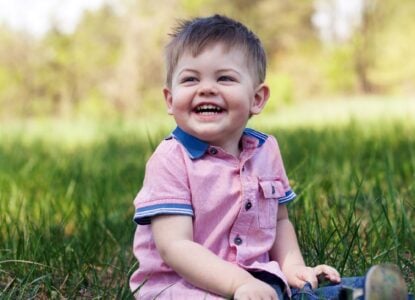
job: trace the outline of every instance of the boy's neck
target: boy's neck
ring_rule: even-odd
[[[229,154],[230,154],[236,158],[239,158],[240,154],[242,151],[242,142],[241,144],[242,134],[240,138],[237,142],[231,140],[220,146],[223,150]]]

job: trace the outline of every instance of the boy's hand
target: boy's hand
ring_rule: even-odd
[[[255,278],[238,287],[235,292],[233,299],[236,300],[253,300],[262,299],[277,300],[279,299],[274,289],[269,285]]]
[[[289,267],[289,271],[285,273],[286,277],[287,277],[288,283],[291,287],[298,288],[302,288],[308,281],[312,286],[312,288],[318,288],[318,278],[322,277],[332,282],[336,283],[340,282],[340,276],[336,269],[327,265],[319,265],[315,267],[309,267],[302,265],[297,265],[290,268]]]
[[[342,280],[341,279],[340,275],[337,270],[330,266],[326,265],[322,264],[324,265],[318,265],[313,268],[319,282],[323,280],[327,280],[333,283],[338,283]]]

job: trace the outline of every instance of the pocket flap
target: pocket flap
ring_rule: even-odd
[[[277,198],[284,197],[285,195],[284,189],[282,183],[282,182],[274,180],[272,181],[260,181],[259,183],[262,191],[265,198]]]

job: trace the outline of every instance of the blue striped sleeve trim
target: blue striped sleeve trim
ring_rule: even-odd
[[[192,216],[194,215],[192,206],[188,204],[181,204],[168,203],[162,204],[152,205],[136,209],[134,217],[134,221],[139,225],[147,225],[151,223],[151,218],[157,215],[167,214],[172,215],[185,215]]]
[[[278,198],[279,204],[283,204],[293,201],[296,197],[297,195],[291,190],[287,190],[289,191],[285,192],[285,196]]]
[[[244,133],[250,136],[257,138],[259,142],[258,147],[262,146],[268,137],[269,136],[263,133],[250,128],[245,128]]]

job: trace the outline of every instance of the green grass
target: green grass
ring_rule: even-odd
[[[28,133],[24,128],[2,128],[0,133],[0,299],[59,298],[129,299],[128,277],[137,266],[131,250],[134,229],[132,200],[141,186],[146,161],[153,148],[168,131],[165,126],[160,132],[151,128],[142,131],[122,123],[95,124],[95,130],[68,124],[66,130],[39,126],[42,130]],[[337,267],[344,276],[361,275],[374,263],[391,262],[398,264],[404,273],[412,291],[415,290],[414,225],[415,201],[415,125],[396,122],[366,126],[358,121],[347,125],[314,128],[266,126],[278,138],[288,173],[298,197],[289,207],[291,217],[298,231],[299,241],[308,264],[326,263]],[[67,133],[79,132],[70,139]]]

